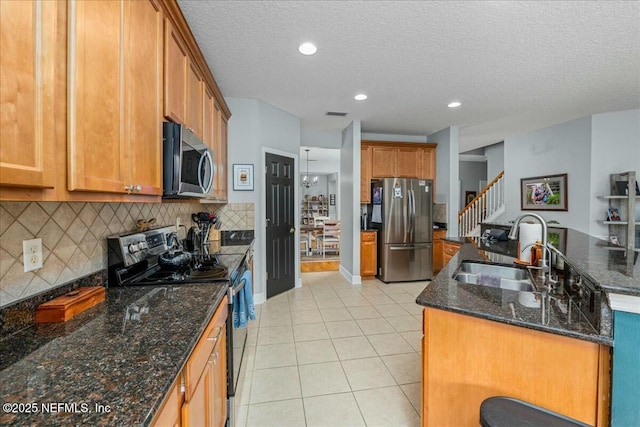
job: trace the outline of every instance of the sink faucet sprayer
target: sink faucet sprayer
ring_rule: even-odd
[[[551,257],[551,251],[547,243],[547,225],[544,219],[540,215],[533,213],[527,213],[517,217],[507,237],[512,240],[516,240],[518,235],[519,225],[524,218],[529,216],[538,220],[542,227],[541,245],[542,247],[542,258],[539,262],[539,267],[532,267],[541,271],[545,285],[548,284],[548,275],[551,271],[549,264]],[[536,242],[520,249],[522,251],[531,246],[538,245]],[[549,255],[547,258],[547,252]]]

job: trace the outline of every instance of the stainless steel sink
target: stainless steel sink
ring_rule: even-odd
[[[535,291],[530,275],[528,270],[521,268],[497,264],[491,264],[469,261],[463,261],[453,275],[453,279],[465,283],[511,290],[518,291]]]

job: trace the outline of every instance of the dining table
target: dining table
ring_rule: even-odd
[[[312,254],[311,244],[312,238],[313,233],[317,231],[323,231],[324,226],[319,224],[318,225],[312,224],[301,224],[300,227],[301,232],[306,232],[307,234],[307,256],[311,256]]]

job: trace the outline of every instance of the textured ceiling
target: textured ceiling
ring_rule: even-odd
[[[303,130],[340,131],[355,119],[361,119],[363,132],[426,135],[450,126],[460,127],[460,152],[498,142],[507,137],[595,113],[640,108],[640,2],[636,1],[534,1],[221,1],[177,0],[224,95],[228,97],[256,98],[300,117]],[[312,40],[318,47],[318,53],[310,58],[297,53],[298,44]],[[325,117],[327,110],[348,112],[345,118]],[[356,102],[352,97],[361,91],[369,95],[367,102]],[[446,108],[453,99],[463,103],[459,109]]]

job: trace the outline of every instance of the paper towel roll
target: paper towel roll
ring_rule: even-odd
[[[539,240],[542,240],[542,224],[529,224],[525,223],[519,225],[519,246],[520,254],[519,259],[522,261],[531,262],[531,246],[528,246]]]

